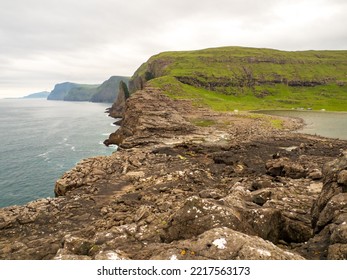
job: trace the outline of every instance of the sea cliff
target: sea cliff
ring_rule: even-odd
[[[68,82],[61,83],[55,85],[53,90],[50,93],[47,98],[49,100],[77,101],[86,101],[104,103],[112,103],[116,100],[118,95],[119,85],[121,82],[127,84],[129,80],[129,77],[119,76],[112,76],[100,85],[80,84]]]
[[[141,89],[135,92],[126,100],[120,129],[110,136],[109,141],[119,145],[118,151],[107,157],[97,157],[84,160],[58,180],[55,187],[56,198],[41,199],[22,206],[13,206],[0,209],[0,259],[6,259],[347,259],[346,197],[347,181],[347,166],[346,141],[293,133],[302,124],[298,121],[282,118],[278,127],[278,120],[271,117],[235,112],[220,113],[195,104],[188,100],[175,100],[168,97],[159,88],[142,85]]]

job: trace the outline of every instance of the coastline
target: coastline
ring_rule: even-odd
[[[194,107],[186,100],[171,100],[155,88],[148,87],[131,95],[128,101],[120,129],[110,135],[109,143],[119,145],[118,151],[109,156],[85,159],[58,180],[55,187],[57,198],[36,200],[23,206],[14,206],[0,209],[0,259],[169,259],[174,256],[181,259],[337,259],[344,243],[338,240],[331,242],[329,229],[339,230],[338,218],[344,209],[337,209],[331,220],[318,216],[316,212],[330,206],[321,199],[322,190],[329,188],[331,172],[340,172],[345,166],[342,150],[346,148],[347,141],[293,133],[294,128],[303,123],[296,120],[284,120],[282,129],[278,129],[262,117],[251,117],[236,113],[220,113]],[[214,240],[225,239],[225,246],[223,250],[214,245]],[[329,169],[322,166],[328,162],[334,162]]]

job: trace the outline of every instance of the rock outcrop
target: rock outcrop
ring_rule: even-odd
[[[320,248],[320,254],[324,254],[329,259],[347,259],[347,152],[335,160],[325,164],[323,170],[323,187],[321,192],[317,199],[314,203],[312,209],[312,225],[316,235],[309,242]]]
[[[109,110],[109,115],[114,118],[122,118],[124,113],[126,104],[125,103],[126,101],[130,96],[128,88],[125,82],[121,81],[120,81],[119,85],[118,94],[116,99],[112,106]]]
[[[129,100],[126,105],[127,114],[123,115],[122,124],[121,128],[114,133],[111,134],[106,144],[115,144],[122,147],[127,147],[142,146],[147,143],[148,144],[158,143],[165,138],[167,139],[173,136],[178,137],[191,133],[194,129],[193,125],[184,119],[179,112],[185,109],[183,108],[177,108],[174,101],[164,95],[158,93],[157,90],[150,88],[146,88],[146,90],[137,92],[137,97]],[[121,108],[117,100],[115,107]]]
[[[42,199],[20,206],[14,206],[0,209],[0,259],[289,259],[346,259],[346,155],[342,156],[341,151],[346,148],[347,142],[289,132],[299,124],[294,120],[283,119],[284,128],[280,131],[272,126],[268,119],[240,113],[219,113],[192,106],[188,100],[171,100],[155,88],[146,87],[134,94],[127,100],[121,128],[109,138],[109,142],[119,145],[118,151],[107,157],[98,157],[84,160],[58,180],[55,187],[56,198]]]

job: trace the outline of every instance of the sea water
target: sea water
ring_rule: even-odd
[[[118,128],[112,125],[113,119],[108,116],[104,110],[112,104],[106,104],[83,102],[50,101],[42,99],[1,99],[0,104],[0,207],[12,205],[21,205],[38,198],[53,197],[55,181],[82,159],[95,156],[108,155],[115,151],[115,147],[106,147],[102,142]]]
[[[337,112],[315,111],[291,110],[265,110],[257,112],[260,113],[282,116],[295,118],[299,118],[303,120],[305,125],[302,129],[298,130],[298,132],[303,133],[322,136],[324,137],[335,138],[343,140],[347,140],[347,112]]]

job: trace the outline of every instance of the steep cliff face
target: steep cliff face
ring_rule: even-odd
[[[113,76],[107,80],[100,85],[93,85],[70,83],[68,82],[56,85],[53,90],[48,96],[48,100],[53,100],[76,101],[87,101],[105,103],[111,103],[115,101],[118,95],[120,81],[128,82],[129,78],[121,76]]]
[[[122,82],[125,84],[127,84],[129,80],[129,77],[119,76],[112,76],[107,80],[100,85],[96,90],[96,91],[92,97],[91,97],[90,101],[94,102],[98,102],[111,103],[115,102],[118,96],[120,88],[121,88],[120,83]]]
[[[148,60],[149,61],[141,65],[137,70],[132,77],[129,82],[129,89],[130,93],[134,93],[135,91],[143,89],[145,85],[148,81],[158,77],[164,76],[166,73],[166,68],[172,63],[173,59],[169,57],[167,57],[163,59],[157,59],[153,57]]]
[[[126,104],[126,100],[129,98],[130,94],[126,83],[122,81],[120,81],[119,85],[118,94],[116,99],[112,106],[109,110],[109,115],[114,118],[122,118],[125,108]]]
[[[64,99],[71,89],[79,85],[76,85],[78,84],[67,82],[63,83],[61,83],[54,86],[54,88],[51,92],[47,98],[49,100],[64,100]]]

